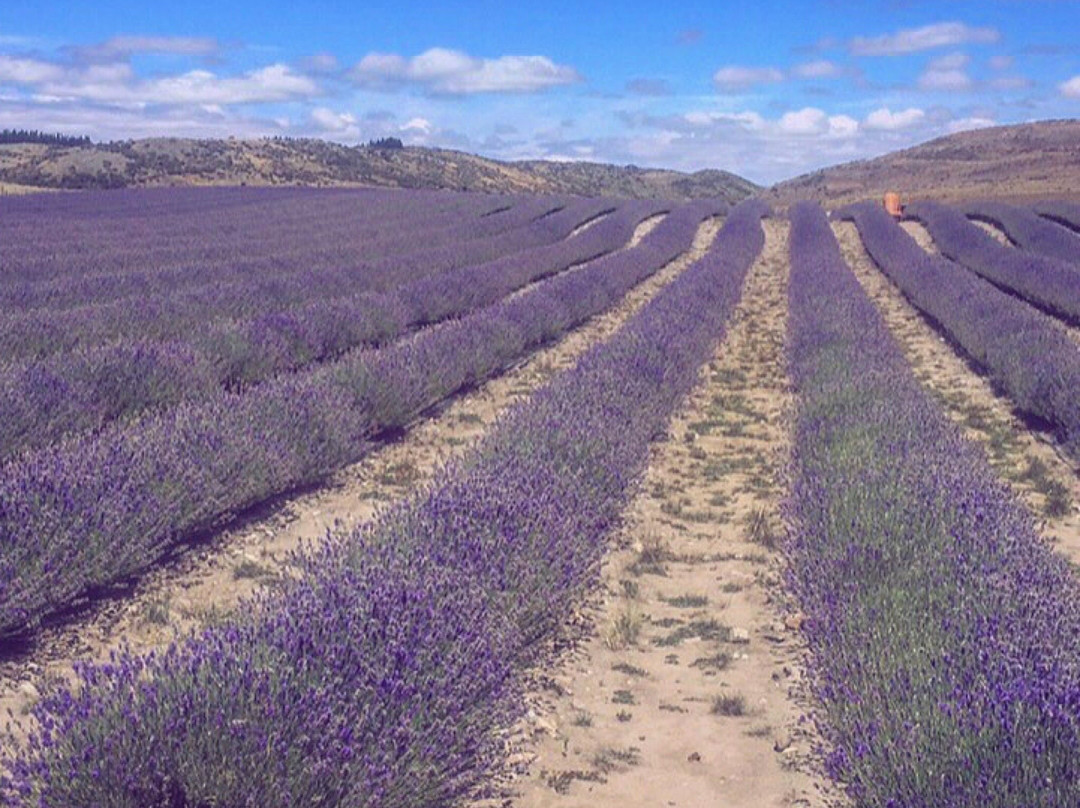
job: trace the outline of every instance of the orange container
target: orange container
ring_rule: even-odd
[[[894,217],[899,219],[902,215],[902,207],[899,195],[894,192],[887,192],[884,197],[884,206],[887,212]]]

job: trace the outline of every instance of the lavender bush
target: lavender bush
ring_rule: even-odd
[[[936,323],[1012,400],[1019,409],[1049,424],[1072,457],[1080,458],[1080,374],[1080,351],[1056,321],[947,260],[927,254],[879,207],[865,202],[840,212],[844,217],[854,219],[866,248],[878,266],[919,310]]]
[[[905,215],[919,220],[926,226],[942,253],[990,281],[1053,314],[1074,322],[1080,322],[1080,268],[1069,263],[1004,247],[968,220],[960,211],[935,202],[923,201],[906,206]]]
[[[565,204],[567,199],[367,190],[327,191],[304,189],[148,189],[101,194],[95,192],[33,202],[0,200],[0,232],[6,238],[0,246],[0,287],[17,295],[4,300],[24,308],[43,303],[57,308],[93,295],[108,300],[105,287],[112,282],[116,295],[170,290],[255,271],[272,272],[297,263],[318,263],[327,268],[363,259],[415,249],[417,233],[436,240],[453,239],[464,223],[477,228],[477,236],[494,235],[501,226],[519,226],[537,217],[547,206]],[[418,219],[412,231],[404,232],[394,224],[411,215]],[[67,293],[64,284],[82,285],[80,297]]]
[[[792,210],[789,365],[800,398],[794,452],[794,483],[790,495],[789,582],[805,613],[811,678],[820,706],[818,720],[829,747],[828,768],[858,805],[909,808],[1078,805],[1080,796],[1080,590],[1067,565],[1038,537],[1031,515],[996,476],[978,447],[965,440],[919,385],[883,321],[845,265],[821,209],[806,202]]]
[[[1080,265],[1080,237],[1067,229],[1040,216],[1029,209],[997,202],[974,202],[963,205],[963,212],[969,217],[995,225],[1005,232],[1011,242],[1022,248],[1046,257]]]
[[[1033,208],[1037,214],[1077,232],[1080,232],[1080,203],[1061,200],[1051,200],[1033,204]]]
[[[738,299],[746,270],[762,244],[761,206],[748,202],[735,210],[710,253],[685,272],[610,339],[499,420],[478,448],[440,472],[429,488],[387,510],[378,520],[306,557],[304,576],[255,603],[248,617],[210,630],[154,659],[122,655],[110,665],[82,667],[78,689],[55,692],[35,708],[41,732],[18,757],[8,759],[7,797],[16,805],[61,806],[229,805],[234,806],[428,806],[453,804],[475,785],[494,759],[493,731],[506,726],[517,710],[515,669],[532,658],[539,640],[557,628],[594,578],[607,540],[648,458],[648,446],[693,383]]]
[[[625,245],[637,224],[663,207],[656,202],[631,202],[574,237],[477,265],[443,271],[403,285],[387,293],[364,292],[335,300],[320,300],[243,321],[208,326],[186,340],[156,342],[143,339],[60,354],[41,360],[13,364],[0,372],[0,459],[8,459],[21,450],[43,447],[63,436],[90,430],[149,408],[163,408],[184,401],[200,401],[221,388],[235,389],[334,358],[356,347],[382,345],[421,325],[464,314],[491,303],[527,284]],[[557,227],[567,230],[600,204],[582,209],[574,207]]]
[[[22,631],[88,592],[150,565],[171,547],[235,512],[300,485],[310,484],[365,453],[373,435],[407,426],[418,414],[453,392],[501,370],[539,346],[615,303],[631,288],[689,247],[700,222],[724,209],[723,202],[703,201],[678,207],[634,249],[606,257],[539,283],[521,294],[381,349],[356,351],[305,372],[291,374],[240,393],[223,393],[108,427],[102,432],[29,453],[3,467],[0,477],[0,635]]]
[[[218,321],[241,320],[256,321],[278,315],[284,309],[309,302],[328,302],[364,291],[384,291],[432,273],[487,261],[506,254],[557,241],[585,221],[614,205],[603,200],[578,200],[549,215],[558,202],[541,200],[525,204],[517,225],[497,224],[496,234],[475,238],[476,217],[467,217],[456,226],[451,239],[441,244],[417,246],[417,234],[408,235],[413,249],[405,254],[384,254],[358,262],[355,257],[330,266],[312,254],[313,235],[301,239],[300,256],[273,255],[272,265],[259,270],[247,265],[211,282],[140,297],[136,306],[127,298],[57,310],[49,308],[13,309],[0,316],[0,347],[10,359],[39,359],[60,351],[106,343],[125,338],[180,339]],[[392,225],[397,236],[410,228],[411,215],[402,216]]]

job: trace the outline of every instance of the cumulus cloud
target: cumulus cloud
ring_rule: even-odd
[[[778,69],[770,67],[764,67],[726,66],[716,71],[713,76],[713,81],[717,88],[723,91],[740,91],[758,84],[774,83],[782,81],[784,77],[783,72]]]
[[[922,122],[926,115],[922,109],[910,108],[894,113],[887,106],[870,112],[861,125],[868,130],[887,131],[896,131],[910,128]]]
[[[823,136],[840,139],[853,137],[858,133],[859,125],[857,120],[845,115],[829,115],[823,110],[811,106],[799,110],[786,112],[779,119],[776,125],[779,132],[786,135],[805,136]]]
[[[966,91],[973,88],[974,82],[966,72],[966,68],[970,61],[970,57],[966,53],[956,52],[930,61],[926,68],[920,76],[917,83],[920,89],[930,91]]]
[[[1080,75],[1071,78],[1058,85],[1061,94],[1070,98],[1080,98]]]
[[[849,42],[849,51],[859,55],[897,55],[943,47],[973,43],[994,43],[1000,40],[1000,32],[996,29],[988,27],[972,27],[960,22],[944,22],[911,29],[903,29],[893,33],[871,37],[856,37]]]
[[[433,127],[430,121],[422,117],[414,117],[400,127],[400,131],[414,131],[424,133],[430,133]]]
[[[60,79],[65,71],[59,66],[51,63],[29,58],[21,58],[0,54],[0,82],[5,82],[22,85],[31,85]]]
[[[779,120],[778,124],[780,131],[788,134],[807,135],[819,134],[825,131],[828,125],[827,121],[828,117],[823,110],[811,107],[807,107],[800,110],[784,113]]]
[[[338,137],[355,138],[359,136],[360,132],[356,117],[348,112],[340,113],[326,107],[315,107],[310,114],[310,118],[313,124],[320,130]]]
[[[133,106],[160,105],[224,105],[283,101],[315,96],[320,89],[312,79],[280,63],[249,71],[241,75],[224,77],[207,70],[193,70],[180,74],[145,80],[138,79],[129,63],[123,62],[66,67],[50,63],[0,57],[0,79],[32,88],[36,98],[52,101],[84,100],[97,103]]]
[[[408,60],[399,54],[373,52],[366,55],[349,71],[349,78],[359,86],[377,89],[391,89],[407,85],[419,86],[431,92],[445,94],[502,93],[530,93],[556,86],[571,84],[581,80],[580,74],[572,67],[557,64],[547,57],[532,55],[508,55],[492,59],[474,57],[462,51],[440,48],[432,48]]]
[[[150,102],[179,104],[204,103],[235,104],[280,101],[316,95],[319,88],[312,79],[296,72],[288,66],[278,63],[254,70],[237,77],[222,78],[208,71],[196,70],[174,77],[158,79],[146,82],[137,88],[139,93]]]
[[[799,78],[812,79],[821,79],[836,78],[842,76],[844,72],[843,68],[828,60],[815,60],[796,65],[791,71],[792,75]]]

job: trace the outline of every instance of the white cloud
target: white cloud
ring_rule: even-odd
[[[23,85],[32,85],[61,78],[64,72],[62,68],[52,63],[26,58],[18,58],[0,54],[0,82],[6,82]]]
[[[171,105],[240,104],[282,101],[319,95],[319,87],[312,79],[296,72],[288,65],[274,64],[232,77],[222,77],[206,70],[193,70],[182,74],[147,80],[137,80],[130,66],[125,63],[94,65],[78,70],[69,71],[58,80],[51,80],[38,85],[40,93],[62,99],[78,99],[122,105]]]
[[[780,131],[787,134],[806,135],[820,134],[827,130],[828,124],[828,115],[822,110],[811,107],[807,107],[800,110],[784,113],[780,118],[778,124]]]
[[[946,126],[946,132],[950,134],[966,131],[996,126],[996,121],[983,117],[968,117],[950,121]]]
[[[717,124],[733,124],[741,128],[752,130],[761,130],[765,124],[765,120],[759,113],[750,111],[735,113],[724,113],[699,111],[686,112],[681,118],[692,127],[708,127]]]
[[[925,113],[922,109],[910,108],[894,113],[887,106],[873,111],[867,115],[862,125],[865,129],[883,131],[896,131],[912,127],[922,122],[925,117]]]
[[[989,60],[989,66],[995,70],[1005,70],[1012,66],[1014,61],[1013,57],[1008,55],[996,55]]]
[[[844,70],[833,62],[826,60],[816,60],[799,64],[792,68],[791,74],[799,78],[812,79],[821,79],[836,78],[844,75]]]
[[[839,115],[835,116],[830,116],[828,120],[830,135],[840,138],[849,138],[857,135],[859,130],[859,125],[858,121],[851,117],[846,115]]]
[[[713,76],[714,84],[720,89],[726,91],[736,91],[745,89],[756,84],[775,83],[783,80],[784,74],[780,70],[770,67],[761,68],[737,66],[726,66],[716,71]]]
[[[923,90],[930,91],[966,91],[972,89],[974,83],[970,76],[964,71],[955,69],[945,70],[928,69],[921,74],[918,80],[918,87]]]
[[[999,41],[1000,33],[996,29],[987,27],[972,27],[960,22],[944,22],[911,29],[903,29],[894,33],[872,37],[855,37],[849,44],[850,51],[859,55],[896,55],[942,47],[973,43],[993,43]]]
[[[1080,98],[1080,74],[1058,85],[1061,94],[1070,98]]]
[[[974,82],[966,72],[966,68],[970,61],[970,57],[962,52],[956,52],[936,58],[930,61],[918,80],[917,85],[920,89],[928,91],[966,91],[973,88]]]
[[[454,94],[532,92],[580,81],[581,77],[574,68],[557,64],[547,57],[531,55],[508,55],[492,59],[472,57],[464,52],[442,48],[432,48],[410,59],[391,53],[372,52],[364,56],[348,74],[357,85],[375,88],[390,88],[407,84],[414,84],[436,93]]]
[[[317,107],[310,112],[310,120],[321,130],[339,137],[359,137],[359,128],[355,116],[349,113],[338,113],[326,107]]]
[[[414,117],[399,127],[401,132],[416,132],[422,134],[430,134],[433,130],[433,126],[430,121],[422,117]]]

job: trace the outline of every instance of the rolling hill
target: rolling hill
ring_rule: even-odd
[[[779,183],[768,190],[764,196],[770,201],[784,206],[798,199],[813,199],[831,207],[863,199],[879,197],[891,189],[906,197],[932,198],[947,201],[975,198],[1019,200],[1058,196],[1075,197],[1080,193],[1080,120],[1063,120],[987,128],[950,135],[876,158],[848,163],[820,170]]]
[[[399,148],[353,147],[312,139],[204,140],[156,138],[80,146],[29,144],[0,145],[0,182],[45,188],[98,188],[176,185],[283,185],[415,187],[512,193],[547,193],[681,199],[718,196],[733,202],[762,191],[759,186],[733,174],[715,169],[691,173],[594,163],[503,162],[457,151],[411,147]]]

